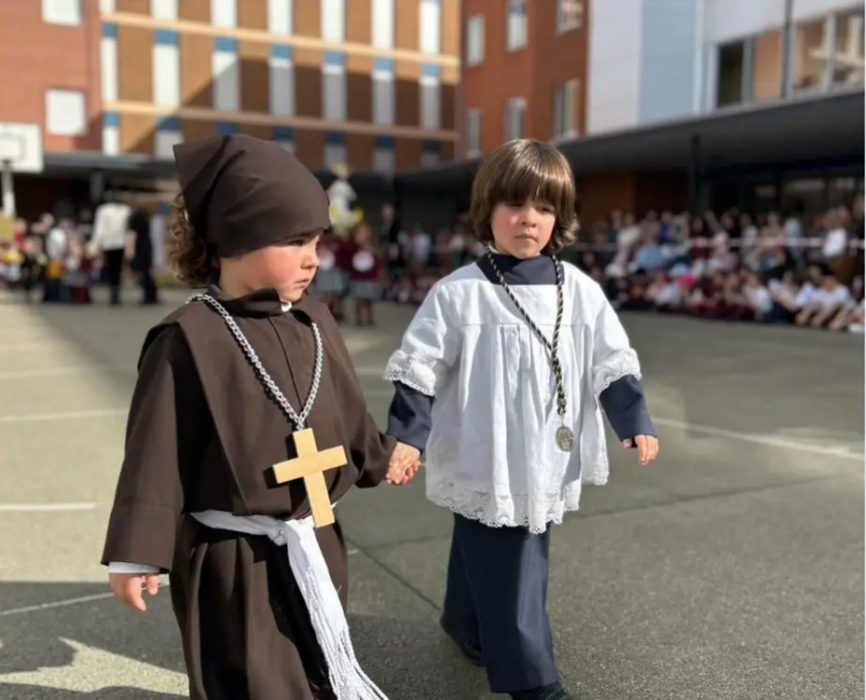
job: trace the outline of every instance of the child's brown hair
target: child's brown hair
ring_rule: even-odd
[[[214,248],[210,245],[197,233],[192,224],[182,194],[178,194],[174,201],[175,213],[168,231],[167,246],[167,255],[170,267],[178,279],[194,287],[199,287],[217,283],[220,275],[219,259]]]
[[[554,146],[530,139],[508,141],[483,160],[474,180],[472,190],[471,218],[477,235],[482,242],[493,243],[493,234],[490,226],[491,214],[498,203],[523,204],[528,198],[548,204],[555,209],[556,221],[550,241],[543,252],[547,254],[556,254],[573,243],[576,238],[578,223],[575,210],[576,194],[573,175],[567,160]]]

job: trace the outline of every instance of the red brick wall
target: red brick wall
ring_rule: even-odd
[[[590,1],[585,3],[583,27],[560,34],[555,31],[556,9],[555,0],[533,0],[528,3],[528,41],[525,48],[511,52],[506,49],[506,3],[483,0],[465,0],[462,7],[461,30],[464,61],[466,41],[465,31],[467,18],[480,14],[485,17],[485,49],[483,62],[475,67],[462,66],[462,80],[458,97],[461,122],[456,125],[461,135],[460,153],[466,153],[465,114],[468,109],[479,108],[483,110],[482,149],[486,154],[502,143],[505,137],[505,106],[508,99],[514,97],[526,97],[527,107],[524,136],[544,140],[552,138],[554,91],[559,84],[574,78],[581,79],[581,94],[586,88]],[[581,95],[580,102],[581,108],[577,117],[580,130],[585,123],[584,108],[585,98]]]
[[[35,123],[43,125],[43,148],[47,151],[101,150],[101,95],[99,87],[100,43],[101,28],[98,18],[98,0],[82,0],[82,24],[77,27],[43,23],[40,2],[4,2],[0,24],[0,113],[0,121]],[[81,137],[53,135],[46,131],[46,91],[51,88],[84,91],[88,133]]]

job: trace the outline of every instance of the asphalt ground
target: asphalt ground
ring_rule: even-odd
[[[863,338],[788,328],[772,328],[648,315],[624,315],[625,324],[642,360],[650,406],[660,432],[662,457],[648,470],[611,438],[612,476],[608,486],[585,490],[581,511],[553,530],[549,603],[559,664],[565,684],[586,700],[854,699],[864,697]],[[129,289],[127,306],[111,309],[100,300],[93,307],[26,306],[6,292],[0,302],[0,699],[164,700],[187,696],[182,657],[167,590],[160,592],[146,615],[135,614],[111,599],[99,558],[122,452],[122,440],[138,350],[146,329],[183,298],[174,293],[161,308],[138,308]],[[484,673],[466,663],[438,628],[452,517],[425,500],[423,478],[407,486],[353,492],[338,508],[351,548],[350,625],[365,669],[394,700],[478,700],[499,697],[488,693]],[[384,419],[391,393],[380,372],[412,315],[412,308],[381,305],[376,329],[344,328],[374,416]]]

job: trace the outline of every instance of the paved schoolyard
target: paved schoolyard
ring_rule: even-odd
[[[662,459],[648,471],[612,442],[612,483],[585,492],[582,510],[553,532],[550,602],[558,657],[565,681],[583,698],[594,700],[845,699],[863,697],[863,339],[793,329],[704,323],[681,318],[626,316],[625,323],[643,359],[650,404],[661,433]],[[138,348],[146,329],[168,309],[24,306],[6,294],[0,304],[0,699],[164,699],[185,697],[185,676],[167,592],[160,593],[147,615],[135,615],[110,599],[98,560],[122,449],[122,438]],[[450,529],[450,515],[426,503],[421,479],[409,486],[354,493],[339,509],[352,548],[351,624],[365,668],[395,700],[474,700],[490,698],[482,672],[465,663],[437,629]],[[374,414],[383,417],[391,394],[379,375],[412,310],[381,305],[376,330],[345,330]]]

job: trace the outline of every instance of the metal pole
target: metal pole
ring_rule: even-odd
[[[793,4],[793,0],[785,0],[785,17],[783,33],[782,78],[781,94],[784,99],[790,96],[791,80],[791,55]]]
[[[2,160],[2,196],[3,212],[6,217],[14,219],[16,211],[14,189],[12,169],[12,164],[10,160]]]

